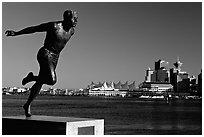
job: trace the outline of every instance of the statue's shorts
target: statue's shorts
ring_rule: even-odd
[[[53,85],[55,84],[57,79],[55,70],[56,68],[59,57],[59,54],[53,53],[53,52],[49,50],[44,47],[42,47],[38,52],[37,56],[37,60],[38,60],[40,66],[40,70],[39,74],[40,80],[43,84]]]

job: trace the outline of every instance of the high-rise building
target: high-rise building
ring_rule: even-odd
[[[183,71],[181,71],[181,67],[183,63],[182,64],[177,56],[177,60],[174,64],[174,68],[171,68],[170,71],[170,82],[174,87],[174,91],[177,92],[190,92],[190,84],[194,81],[193,77],[190,77],[188,73]]]
[[[177,74],[178,72],[173,68],[171,68],[170,71],[170,82],[173,86],[173,89],[176,93],[177,89]]]
[[[198,91],[199,95],[202,95],[202,69],[201,72],[198,76]]]
[[[183,63],[180,62],[179,57],[177,57],[177,60],[174,64],[175,70],[179,72],[181,71],[181,67]]]
[[[196,80],[194,76],[190,76],[187,72],[181,70],[182,64],[184,64],[180,62],[179,57],[177,57],[177,61],[174,64],[174,68],[171,68],[169,72],[169,66],[168,62],[167,62],[163,60],[159,60],[155,62],[155,70],[151,70],[150,68],[146,71],[145,82],[148,83],[148,82],[156,84],[161,83],[171,83],[169,84],[173,85],[173,90],[176,92],[191,92],[189,91],[193,90],[193,86],[195,86],[195,82]]]
[[[167,62],[163,60],[159,60],[155,62],[155,70],[151,70],[150,68],[146,71],[145,82],[167,82],[168,84],[169,80],[170,74],[169,75],[168,66],[168,62]]]
[[[169,63],[167,61],[161,60],[160,59],[156,62],[155,63],[155,70],[164,69],[168,70],[169,66]]]
[[[154,72],[154,70],[151,70],[149,67],[148,70],[146,70],[145,82],[151,82],[151,76]]]
[[[151,76],[151,81],[154,82],[169,82],[169,71],[165,69],[158,69],[160,70],[155,70]]]

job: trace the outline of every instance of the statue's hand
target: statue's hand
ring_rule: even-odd
[[[16,32],[12,30],[8,30],[5,32],[6,36],[16,36]]]

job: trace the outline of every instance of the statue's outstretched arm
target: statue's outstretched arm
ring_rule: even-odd
[[[50,26],[50,23],[46,23],[42,24],[35,26],[28,27],[23,29],[19,31],[8,30],[5,32],[6,36],[14,36],[26,34],[32,34],[30,33],[40,32],[47,31],[49,26]]]

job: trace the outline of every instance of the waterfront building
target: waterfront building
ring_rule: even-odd
[[[114,89],[116,90],[120,90],[121,88],[121,82],[119,81],[118,83],[114,83]]]
[[[149,67],[148,70],[146,70],[145,82],[151,82],[151,76],[154,72],[154,70],[151,70]]]
[[[144,91],[156,93],[160,93],[158,94],[166,92],[171,92],[173,91],[173,87],[170,83],[162,82],[144,82],[140,85],[140,89],[142,89]]]
[[[198,94],[201,95],[202,95],[202,69],[200,73],[198,76]]]
[[[170,71],[170,82],[173,86],[174,91],[176,92],[177,90],[177,71],[174,70],[174,68],[171,68]]]
[[[3,87],[2,89],[2,93],[5,94],[22,94],[23,93],[24,94],[28,92],[29,90],[29,88],[21,87]]]
[[[155,62],[155,70],[151,70],[150,68],[146,71],[145,82],[167,82],[168,84],[169,80],[170,74],[168,70],[168,62],[167,62],[163,60],[159,60]]]
[[[146,72],[145,81],[139,86],[140,90],[147,91],[145,92],[150,92],[159,93],[167,91],[172,91],[173,87],[170,83],[170,76],[169,69],[168,71],[169,66],[168,62],[159,59],[159,60],[155,62],[155,65],[154,70],[153,70],[149,68]]]
[[[180,72],[181,72],[181,67],[183,63],[180,62],[179,57],[177,57],[177,60],[174,64],[175,69],[174,67],[175,71]]]
[[[155,70],[164,69],[166,69],[166,71],[169,67],[169,63],[166,61],[159,59],[159,60],[155,62]]]
[[[110,91],[114,90],[114,86],[113,88],[114,85],[110,82],[111,83],[105,82],[104,82],[102,86],[101,87],[100,86],[101,90],[105,90]]]
[[[97,84],[93,82],[88,86],[89,88],[89,95],[92,96],[121,96],[123,97],[128,95],[128,91],[132,91],[136,90],[135,83],[135,81],[130,84],[129,85],[127,80],[125,83],[121,83],[120,80],[118,83],[110,82],[110,83],[105,81],[105,82],[102,83],[100,82]]]
[[[169,75],[168,66],[169,66],[168,62],[167,62],[163,60],[157,60],[159,61],[155,62],[155,69],[152,75],[151,76],[151,82],[169,82]]]
[[[181,67],[183,63],[180,62],[179,58],[177,58],[177,60],[174,64],[174,68],[171,68],[170,71],[170,82],[174,87],[174,91],[177,92],[190,92],[191,86],[195,85],[196,80],[195,76],[191,76],[186,72],[181,70]]]
[[[151,81],[154,82],[169,82],[169,71],[165,69],[158,69],[160,70],[155,70],[151,76]]]
[[[136,89],[135,80],[132,84],[128,85],[129,92],[130,91],[135,91]]]
[[[149,68],[146,72],[145,80],[143,84],[139,87],[143,89],[142,90],[154,92],[157,91],[167,91],[165,90],[172,91],[185,93],[187,92],[194,91],[195,89],[196,78],[194,76],[190,76],[187,72],[181,70],[182,64],[178,57],[177,56],[177,60],[174,64],[174,68],[171,68],[169,72],[168,68],[169,70],[169,65],[167,61],[161,60],[156,61],[155,64],[154,70],[152,70]]]
[[[128,81],[127,81],[123,84],[121,84],[121,89],[119,90],[125,91],[129,89],[128,85]]]

